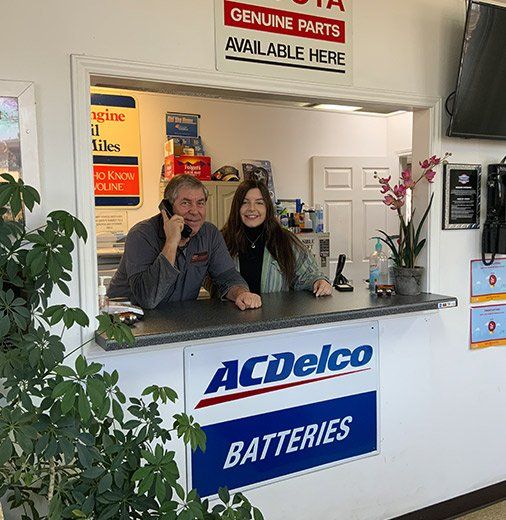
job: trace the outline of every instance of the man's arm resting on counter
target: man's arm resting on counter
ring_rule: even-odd
[[[262,304],[260,296],[254,293],[252,293],[244,286],[237,285],[231,287],[226,294],[225,297],[230,300],[234,302],[237,307],[241,310],[259,308]]]

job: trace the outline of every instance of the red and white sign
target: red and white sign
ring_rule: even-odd
[[[114,165],[102,165],[98,164],[93,167],[94,174],[95,196],[116,196],[120,194],[123,196],[138,196],[140,192],[139,181],[139,166]]]
[[[218,70],[309,81],[345,85],[351,84],[352,77],[351,36],[351,0],[215,0],[216,50],[216,66]]]

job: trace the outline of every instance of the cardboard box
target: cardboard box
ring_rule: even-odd
[[[204,156],[204,151],[200,137],[194,138],[183,138],[175,137],[167,140],[164,147],[164,158],[173,155],[178,156],[183,155],[185,147],[192,148],[194,149],[194,154]]]
[[[182,155],[183,151],[183,145],[173,138],[167,140],[164,147],[164,157],[168,157],[172,155]]]
[[[183,155],[179,156],[171,155],[165,158],[165,176],[168,180],[172,179],[175,175],[186,174],[192,175],[203,181],[211,180],[211,158],[208,156],[187,156]]]

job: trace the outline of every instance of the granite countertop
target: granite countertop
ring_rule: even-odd
[[[170,303],[162,308],[146,311],[145,317],[132,328],[136,341],[135,347],[149,346],[265,331],[302,326],[306,326],[359,319],[366,319],[392,315],[455,307],[458,301],[455,297],[424,293],[417,296],[405,296],[377,297],[364,288],[360,289],[355,288],[355,292],[341,293],[334,291],[332,296],[316,298],[308,292],[275,293],[262,295],[263,306],[259,309],[240,311],[232,302],[213,299]],[[106,350],[115,350],[128,348],[97,334],[96,343]]]

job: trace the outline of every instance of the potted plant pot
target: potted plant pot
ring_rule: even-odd
[[[424,270],[424,267],[415,267],[411,268],[394,266],[393,269],[395,289],[396,293],[400,295],[417,295],[421,293],[421,281]]]

